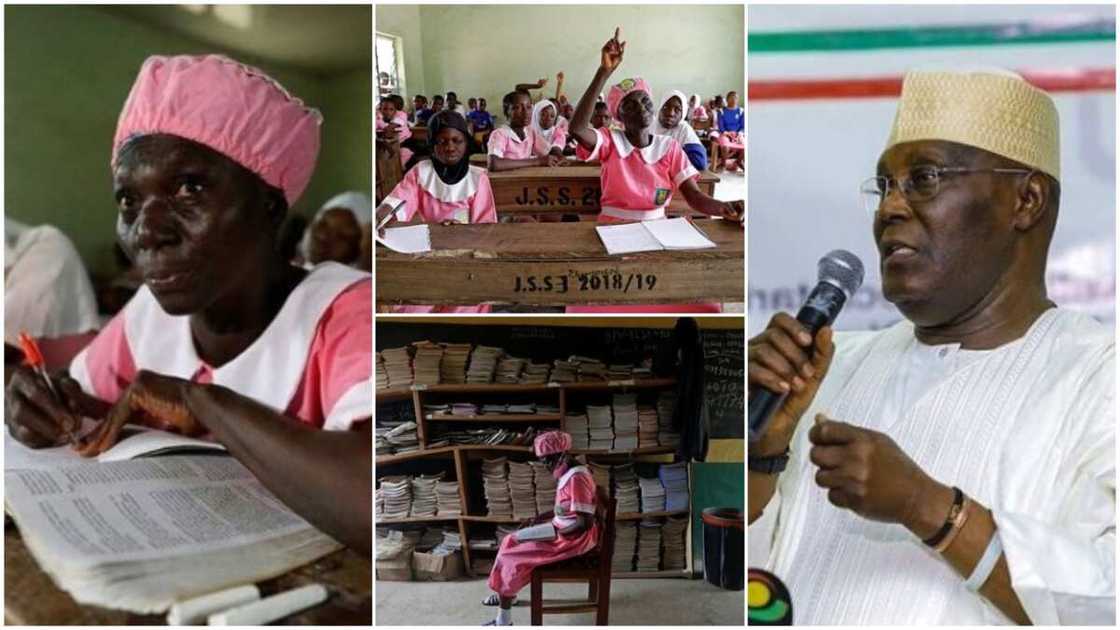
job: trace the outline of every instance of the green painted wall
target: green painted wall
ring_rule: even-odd
[[[108,167],[111,142],[120,109],[142,61],[151,54],[166,54],[222,52],[266,70],[292,92],[323,112],[325,123],[319,165],[307,191],[292,211],[311,213],[333,193],[349,188],[372,189],[372,168],[369,155],[371,90],[368,73],[351,73],[329,79],[276,66],[263,60],[233,53],[89,7],[65,6],[10,6],[5,8],[5,183],[4,208],[10,217],[32,224],[52,223],[70,235],[93,275],[113,273],[112,250],[115,214]]]
[[[470,96],[485,96],[493,113],[500,113],[500,98],[517,83],[549,77],[548,96],[553,96],[557,71],[566,75],[564,92],[574,101],[581,95],[598,67],[599,51],[618,24],[627,43],[626,59],[613,78],[641,75],[650,82],[656,97],[669,88],[709,96],[734,89],[744,94],[743,6],[725,5],[691,6],[647,5],[600,6],[514,6],[492,5],[460,6],[423,5],[409,7],[377,6],[375,29],[403,37],[408,94],[456,91],[463,102]],[[416,84],[416,65],[423,65],[423,83]],[[420,52],[411,40],[418,34],[423,41]]]
[[[430,97],[424,79],[424,64],[425,54],[421,32],[422,28],[419,5],[379,5],[375,8],[374,23],[375,32],[400,37],[403,46],[402,55],[404,63],[403,85],[410,101],[412,95],[423,94]]]
[[[701,512],[707,507],[724,507],[744,510],[745,487],[742,463],[716,463],[707,462],[692,464],[692,550],[694,571],[701,576],[703,572],[703,525],[701,521]]]

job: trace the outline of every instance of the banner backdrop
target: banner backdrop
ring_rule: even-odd
[[[767,23],[793,23],[788,13],[798,7],[784,7],[781,21],[751,6],[748,13],[750,98],[748,105],[749,240],[748,335],[758,334],[776,311],[795,311],[816,282],[816,261],[830,249],[847,248],[862,259],[867,270],[864,286],[843,311],[836,325],[838,329],[878,329],[898,321],[902,315],[882,297],[879,287],[879,260],[871,233],[872,217],[864,208],[858,192],[860,182],[873,175],[893,119],[897,94],[881,94],[910,67],[1000,66],[1050,81],[1061,119],[1062,196],[1057,229],[1050,253],[1047,280],[1050,297],[1061,306],[1085,311],[1103,321],[1113,323],[1115,292],[1115,129],[1114,18],[1066,16],[1062,24],[1068,37],[1038,38],[1038,28],[1003,29],[971,28],[955,38],[942,27],[936,37],[908,36],[893,28],[890,37],[880,37],[890,48],[868,49],[858,46],[858,38],[829,36],[765,40]],[[1034,33],[1033,39],[999,41],[1003,33]],[[852,22],[851,10],[882,12],[889,7],[848,7],[844,19]],[[978,31],[1001,34],[978,42]],[[859,35],[875,40],[874,30],[864,30]],[[1095,7],[1089,11],[1113,11],[1112,7]],[[922,45],[938,38],[942,45]],[[814,7],[836,11],[843,7]]]

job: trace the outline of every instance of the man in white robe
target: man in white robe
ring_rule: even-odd
[[[895,124],[875,177],[864,187],[875,201],[874,235],[880,251],[884,294],[907,318],[884,332],[835,334],[826,326],[813,340],[793,318],[781,313],[748,345],[750,386],[789,394],[761,439],[749,446],[749,565],[769,569],[789,587],[794,623],[865,625],[1000,624],[1115,624],[1115,381],[1113,331],[1087,316],[1059,308],[1047,299],[1044,281],[1046,254],[1057,217],[1059,190],[1058,114],[1049,96],[1008,72],[911,72],[905,79]]]

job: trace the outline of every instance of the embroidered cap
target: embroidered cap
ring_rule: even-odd
[[[886,148],[902,143],[921,140],[945,140],[976,147],[1018,162],[1060,179],[1059,117],[1054,102],[1047,93],[1031,85],[1018,74],[1000,69],[962,71],[911,71],[905,75],[897,111]]]
[[[313,172],[320,146],[321,114],[287,92],[280,84],[258,69],[220,55],[151,56],[143,63],[119,117],[112,149],[111,168],[115,168],[120,149],[129,140],[137,136],[155,134],[171,134],[203,144],[223,154],[258,175],[267,183],[282,190],[289,206],[293,205],[306,188]]]
[[[608,92],[606,102],[611,115],[614,119],[618,120],[618,109],[623,98],[632,91],[640,91],[644,92],[652,98],[652,93],[648,83],[643,79],[639,77],[625,79],[610,88]]]
[[[572,439],[569,433],[554,430],[543,433],[537,436],[534,441],[534,452],[537,457],[542,457],[553,454],[566,452],[572,448]]]

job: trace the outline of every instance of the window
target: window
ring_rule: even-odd
[[[375,64],[378,80],[378,95],[383,97],[389,94],[403,94],[403,70],[399,52],[400,48],[400,38],[394,36],[377,33],[375,37]]]

